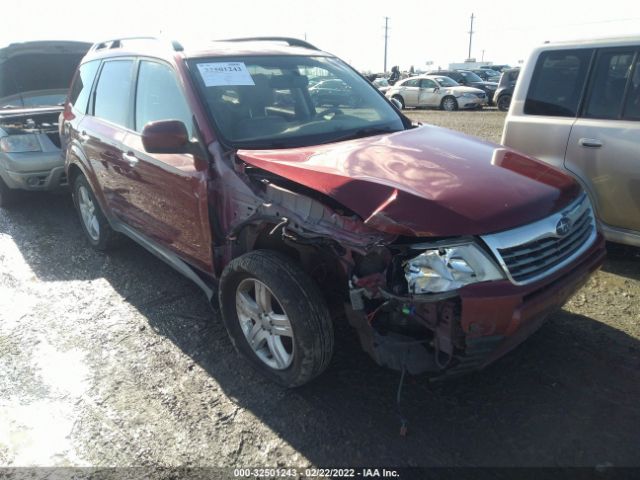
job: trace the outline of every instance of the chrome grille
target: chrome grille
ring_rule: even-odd
[[[537,222],[519,228],[482,237],[499,261],[505,272],[512,281],[517,284],[529,283],[540,279],[560,269],[582,253],[594,242],[597,233],[593,212],[588,197],[584,194],[567,208],[560,212]],[[558,231],[561,221],[565,223],[568,219],[569,225],[564,233]]]

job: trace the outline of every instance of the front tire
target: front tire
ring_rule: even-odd
[[[100,251],[104,251],[108,250],[117,244],[118,239],[118,235],[111,227],[100,207],[86,178],[82,175],[78,175],[74,182],[73,195],[73,200],[80,218],[81,224],[86,237],[93,248]]]
[[[500,96],[497,102],[497,106],[500,111],[508,111],[509,109],[510,104],[512,96],[510,95],[504,95]]]
[[[447,111],[454,111],[458,110],[458,103],[455,97],[451,96],[448,96],[444,97],[441,103],[441,109]]]
[[[328,308],[317,286],[297,264],[282,254],[266,250],[256,250],[243,255],[231,261],[225,269],[220,279],[219,298],[223,320],[236,350],[249,361],[254,368],[280,385],[290,388],[305,384],[320,374],[327,368],[333,352],[334,338],[333,327]]]
[[[393,95],[393,97],[392,98],[398,101],[400,105],[400,109],[402,110],[406,108],[406,106],[403,97],[399,95]]]

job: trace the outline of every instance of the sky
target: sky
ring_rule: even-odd
[[[388,66],[397,65],[405,71],[412,65],[417,69],[446,68],[450,62],[462,62],[468,57],[470,16],[475,15],[471,57],[499,64],[507,63],[513,66],[526,59],[530,50],[548,40],[552,41],[626,35],[640,36],[640,0],[585,0],[581,1],[551,0],[520,1],[516,0],[455,0],[399,0],[380,2],[360,0],[207,0],[100,0],[67,0],[60,2],[49,0],[0,0],[3,10],[0,26],[0,45],[21,41],[55,39],[97,41],[125,36],[162,36],[186,42],[248,36],[291,36],[306,39],[323,50],[333,53],[362,71],[381,72],[384,64],[384,17],[389,17]]]

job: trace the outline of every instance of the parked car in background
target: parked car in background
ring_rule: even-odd
[[[508,69],[512,68],[507,64],[501,64],[497,65],[492,65],[480,66],[481,69],[489,69],[494,71],[501,72],[500,73],[507,69]]]
[[[504,111],[508,111],[514,90],[520,70],[521,69],[510,69],[504,71],[501,76],[499,84],[494,97],[495,103],[499,110]]]
[[[634,37],[545,44],[533,51],[519,77],[505,124],[502,141],[505,145],[521,150],[574,175],[589,194],[606,237],[611,241],[640,246],[640,37]]]
[[[350,85],[340,79],[331,79],[321,81],[309,88],[309,93],[312,99],[317,106],[326,106],[328,105],[336,107],[341,106],[353,106],[358,104],[360,100],[359,96],[353,91]]]
[[[438,71],[432,71],[427,73],[427,75],[433,75],[446,76],[452,79],[461,85],[476,88],[481,90],[486,94],[487,100],[489,105],[493,105],[493,97],[498,84],[494,82],[487,82],[483,80],[474,73],[467,70],[440,70]]]
[[[387,98],[397,100],[403,108],[410,107],[414,108],[429,107],[452,111],[460,109],[479,109],[488,103],[484,91],[479,89],[460,85],[449,77],[438,75],[414,76],[398,82],[386,92]]]
[[[495,71],[490,69],[475,69],[471,71],[480,77],[483,81],[488,82],[499,82],[500,76],[501,76],[500,72]]]
[[[0,50],[0,206],[6,206],[17,199],[16,192],[20,190],[42,191],[55,189],[67,184],[63,160],[61,156],[58,120],[73,74],[91,44],[81,42],[35,41],[34,42],[14,43]]]
[[[386,93],[391,87],[391,86],[386,78],[382,77],[377,77],[373,82],[374,86],[383,93]]]
[[[370,82],[340,60],[299,39],[272,38],[211,42],[191,48],[152,40],[114,40],[97,43],[82,61],[65,107],[63,129],[67,134],[66,166],[82,228],[90,244],[101,251],[112,245],[118,232],[131,237],[199,285],[211,301],[218,300],[224,324],[236,349],[265,376],[287,387],[301,386],[324,371],[332,358],[334,337],[329,301],[356,330],[362,346],[378,364],[414,374],[457,375],[486,366],[519,344],[574,292],[603,261],[604,243],[593,220],[589,200],[570,176],[510,149],[434,126],[417,126],[389,104]],[[319,107],[310,99],[307,73],[320,71],[345,83],[362,100],[357,107]],[[289,90],[294,104],[289,109],[273,103],[273,91]]]

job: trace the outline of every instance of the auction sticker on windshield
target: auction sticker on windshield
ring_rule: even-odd
[[[197,65],[201,76],[204,82],[205,86],[209,87],[218,86],[226,86],[255,85],[255,84],[250,74],[247,70],[246,65],[242,62],[217,62],[215,63],[198,63]]]

